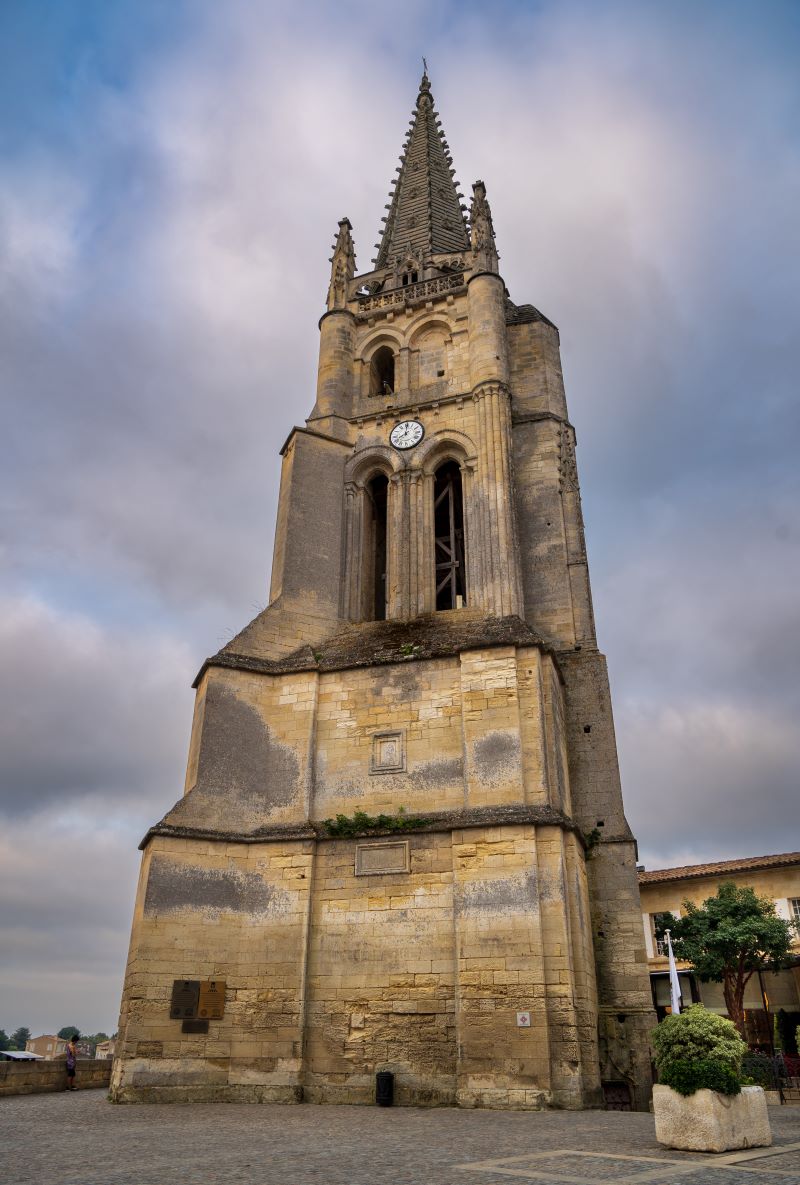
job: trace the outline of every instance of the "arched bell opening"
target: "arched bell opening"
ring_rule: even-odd
[[[393,394],[395,389],[395,356],[390,346],[381,346],[373,355],[370,366],[370,396]]]
[[[383,474],[376,474],[366,486],[367,503],[365,560],[366,566],[364,585],[364,615],[367,620],[385,620],[387,615],[387,532],[388,478]]]
[[[434,536],[436,611],[460,608],[467,604],[466,569],[464,539],[463,489],[460,467],[455,461],[449,460],[435,470],[433,494],[434,506]]]

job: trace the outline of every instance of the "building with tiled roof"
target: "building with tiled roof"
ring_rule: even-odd
[[[800,852],[790,852],[654,870],[639,869],[639,882],[643,916],[645,946],[649,963],[654,1004],[660,1020],[669,1012],[670,993],[666,950],[656,937],[656,927],[659,916],[667,913],[680,918],[687,901],[699,905],[714,895],[722,883],[730,881],[741,887],[752,887],[760,896],[774,901],[777,915],[796,924],[794,947],[797,953],[796,965],[785,971],[755,975],[750,979],[745,997],[746,1036],[752,1045],[772,1052],[775,1015],[781,1011],[796,1015],[795,1024],[800,1024]],[[678,963],[684,1003],[699,1001],[716,1012],[726,1014],[721,984],[700,982],[687,963]]]

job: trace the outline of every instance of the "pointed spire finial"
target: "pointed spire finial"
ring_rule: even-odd
[[[469,237],[453,175],[452,161],[437,113],[434,108],[426,61],[423,57],[424,73],[395,179],[391,186],[387,217],[374,263],[377,270],[392,266],[404,252],[421,264],[424,255],[440,253],[462,253],[469,249]]]
[[[470,214],[470,241],[476,271],[498,272],[498,255],[495,244],[495,237],[490,206],[486,196],[486,189],[483,181],[479,180],[473,184],[473,196]]]
[[[327,303],[328,310],[346,308],[348,283],[355,276],[355,250],[351,234],[351,222],[345,217],[339,221],[339,229],[331,262],[331,279],[328,292]]]
[[[432,106],[431,85],[427,70],[427,63],[423,56],[423,61],[424,71],[420,83],[417,101],[417,109],[424,103]]]

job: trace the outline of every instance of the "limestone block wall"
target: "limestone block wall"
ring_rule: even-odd
[[[520,564],[526,620],[556,647],[573,646],[576,640],[575,617],[567,551],[567,536],[560,482],[561,445],[561,425],[551,418],[524,420],[514,419],[513,452],[515,479],[515,501],[519,534]]]
[[[514,397],[514,413],[548,413],[566,419],[567,412],[560,357],[558,329],[544,321],[535,321],[525,324],[509,326],[507,331],[509,348],[510,381]]]
[[[38,1061],[12,1061],[0,1060],[0,1097],[14,1095],[58,1092],[66,1088],[67,1079],[64,1057],[56,1060]],[[78,1060],[76,1074],[76,1085],[78,1089],[96,1089],[108,1086],[111,1072],[111,1062],[107,1060]]]
[[[136,905],[111,1086],[116,1101],[235,1099],[290,1102],[301,1098],[305,951],[307,946],[314,846],[310,842],[241,844],[155,837],[145,851]],[[182,1022],[168,1017],[174,979],[225,979],[228,991],[223,1019],[209,1021],[209,1035],[182,1033]]]
[[[596,652],[576,650],[558,656],[565,681],[566,729],[574,817],[585,834],[595,831],[600,839],[587,864],[591,899],[591,923],[595,954],[601,1033],[601,1072],[604,1080],[628,1082],[637,1108],[646,1107],[651,1077],[648,1033],[655,1025],[642,923],[636,865],[636,845],[624,814],[605,657]]]
[[[374,1074],[379,1069],[396,1071],[398,1103],[450,1103],[454,1101],[457,1050],[455,1032],[455,963],[453,955],[453,876],[449,835],[410,836],[410,872],[355,877],[355,841],[326,841],[318,848],[308,973],[306,1098],[311,1101],[368,1103],[374,1100]]]
[[[581,848],[574,836],[555,827],[503,825],[391,837],[391,843],[408,845],[408,871],[357,876],[357,848],[372,848],[389,840],[299,840],[289,843],[225,844],[156,837],[146,852],[135,918],[111,1090],[117,1101],[237,1099],[259,1101],[373,1102],[376,1071],[395,1071],[398,1103],[535,1108],[550,1104],[578,1107],[598,1101],[596,1002],[590,949],[586,945],[587,889]],[[183,1034],[181,1021],[168,1018],[172,983],[175,978],[226,980],[227,995],[224,1019],[210,1021],[208,1035]],[[518,1027],[519,1011],[530,1012],[531,1027]]]
[[[401,805],[410,813],[515,805],[550,806],[567,813],[571,810],[563,690],[553,659],[538,648],[498,647],[467,651],[453,657],[334,671],[310,671],[275,675],[211,667],[199,686],[184,796],[163,820],[170,826],[230,834],[253,833],[266,826],[294,826],[356,811],[394,813]],[[380,745],[389,737],[396,743],[396,760],[385,767],[380,760]]]
[[[321,675],[315,737],[315,781],[313,815],[320,819],[361,810],[394,813],[401,804],[409,811],[456,809],[464,804],[464,772],[460,668],[458,657],[439,660],[335,672]],[[397,735],[397,769],[375,769],[380,734]]]
[[[187,772],[186,795],[167,816],[173,825],[227,833],[252,831],[268,822],[283,825],[308,819],[312,780],[313,740],[319,677],[316,672],[302,672],[275,677],[213,667],[207,671],[200,686]]]

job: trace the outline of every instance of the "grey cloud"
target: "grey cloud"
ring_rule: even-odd
[[[60,812],[84,797],[96,796],[101,819],[117,811],[141,816],[143,803],[154,804],[180,794],[188,725],[191,717],[191,660],[181,643],[152,634],[105,630],[75,615],[59,615],[30,600],[2,602],[0,615],[0,810],[10,815],[33,815],[48,807]]]
[[[89,815],[59,824],[39,820],[17,824],[11,837],[7,829],[0,843],[0,898],[4,903],[0,923],[0,946],[4,954],[0,966],[1,1027],[9,1031],[25,1023],[35,1032],[53,1031],[72,1022],[84,1031],[115,1030],[135,887],[139,853],[127,838],[97,827],[97,820]]]

